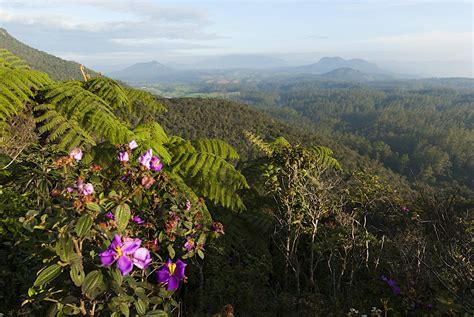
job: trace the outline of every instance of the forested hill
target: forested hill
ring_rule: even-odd
[[[6,49],[25,61],[34,69],[46,72],[51,77],[56,80],[60,80],[81,79],[82,77],[80,70],[80,64],[72,61],[68,61],[31,47],[19,41],[13,37],[4,29],[0,27],[0,48]],[[97,73],[86,68],[87,74],[96,75]]]
[[[243,161],[257,157],[260,153],[256,153],[256,149],[245,139],[243,131],[250,131],[269,140],[282,136],[294,144],[312,145],[316,144],[329,147],[334,150],[336,158],[341,162],[343,170],[349,171],[357,169],[369,168],[373,173],[378,175],[403,191],[408,190],[409,185],[403,177],[387,168],[376,160],[370,159],[359,154],[354,150],[331,137],[322,133],[309,132],[299,128],[295,125],[288,125],[252,107],[242,103],[223,99],[193,98],[180,98],[164,99],[159,100],[167,107],[168,111],[158,115],[157,120],[169,133],[192,139],[201,138],[216,138],[221,139],[236,147]]]

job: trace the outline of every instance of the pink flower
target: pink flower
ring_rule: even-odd
[[[141,241],[140,239],[122,238],[116,233],[113,239],[107,250],[99,254],[101,262],[104,266],[110,266],[117,261],[118,268],[123,276],[128,275],[132,270],[134,265],[141,269],[146,269],[152,261],[149,251],[146,248],[140,247]]]
[[[141,217],[137,216],[133,216],[131,220],[133,221],[131,222],[137,223],[135,224],[141,225],[145,224],[145,222]]]
[[[92,184],[90,183],[86,183],[88,184],[83,185],[82,190],[82,192],[85,196],[90,195],[94,192],[94,189]]]
[[[133,141],[130,141],[128,145],[131,150],[132,150],[138,147],[138,145],[136,141],[135,140],[131,140]]]
[[[184,243],[184,247],[188,252],[195,248],[195,243],[193,239],[189,237],[187,237],[187,240],[185,244]]]
[[[154,156],[153,156],[150,162],[150,167],[153,171],[158,172],[162,169],[163,166],[158,157]]]
[[[119,161],[124,162],[128,162],[129,160],[129,156],[128,152],[119,152],[118,157]]]
[[[148,169],[150,169],[150,165],[152,158],[152,149],[148,149],[143,155],[139,157],[139,161],[141,165],[142,165]]]
[[[83,155],[83,153],[81,149],[79,148],[74,148],[69,152],[69,156],[72,158],[73,158],[78,161],[82,159]]]
[[[191,208],[191,204],[189,200],[186,200],[185,207],[185,211],[189,211]]]

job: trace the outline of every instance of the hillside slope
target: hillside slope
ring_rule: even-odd
[[[248,130],[268,140],[281,136],[285,137],[290,143],[315,144],[327,146],[334,150],[336,158],[342,163],[342,168],[347,171],[366,167],[400,189],[408,189],[409,187],[403,177],[386,168],[379,162],[360,155],[355,151],[326,136],[305,131],[286,124],[267,115],[252,107],[239,102],[217,99],[191,98],[177,98],[173,99],[159,99],[169,109],[166,113],[158,115],[158,121],[170,135],[178,135],[189,139],[202,138],[219,138],[236,147],[243,160],[252,159],[260,155],[243,136],[243,131]]]
[[[26,61],[32,68],[48,73],[54,80],[60,80],[81,79],[82,77],[80,70],[80,64],[72,61],[68,61],[31,47],[19,41],[12,36],[4,29],[0,28],[0,48],[6,49],[15,55]],[[86,68],[87,73],[94,75],[98,73]]]

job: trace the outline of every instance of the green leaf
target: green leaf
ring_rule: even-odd
[[[167,249],[170,257],[172,260],[175,256],[175,251],[173,247],[171,246],[173,245],[168,245]]]
[[[130,207],[126,204],[118,205],[115,211],[115,218],[117,223],[118,231],[119,232],[123,232],[127,226],[131,217]]]
[[[86,207],[88,208],[86,209],[97,212],[101,212],[102,208],[101,206],[95,203],[91,202],[89,203],[87,203]]]
[[[91,228],[93,223],[92,217],[90,215],[86,214],[79,219],[76,225],[75,230],[78,236],[82,238],[87,235],[87,234]]]
[[[197,252],[198,256],[202,259],[204,259],[204,254],[202,250],[198,249]]]
[[[139,315],[145,315],[148,307],[148,305],[144,300],[140,299],[138,299],[135,303],[135,307]]]
[[[97,270],[88,273],[84,280],[84,281],[82,285],[82,293],[91,299],[94,299],[106,289],[106,286],[104,282],[103,276],[101,272]]]
[[[83,268],[82,262],[80,261],[76,261],[71,265],[70,274],[71,279],[77,287],[80,287],[84,281],[85,275]]]
[[[121,303],[120,306],[120,310],[125,317],[129,317],[130,313],[128,305],[125,303]]]
[[[61,261],[66,262],[68,262],[75,254],[73,247],[73,243],[72,239],[68,236],[60,236],[57,241],[56,244],[55,248],[56,250],[56,254],[60,257]]]
[[[168,315],[165,311],[161,310],[155,310],[148,312],[146,315],[146,317],[168,317]]]
[[[44,285],[45,284],[53,280],[60,275],[62,271],[62,267],[57,264],[54,264],[46,268],[39,274],[34,283],[35,287]]]

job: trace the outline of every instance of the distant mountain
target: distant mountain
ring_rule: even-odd
[[[349,68],[371,74],[387,74],[388,72],[380,68],[376,64],[368,62],[362,59],[349,59],[347,60],[340,57],[323,57],[316,63],[293,68],[295,71],[303,73],[323,74],[341,68]]]
[[[4,29],[0,27],[0,47],[5,49],[24,60],[34,69],[48,73],[53,79],[59,80],[82,79],[82,76],[80,70],[80,64],[75,62],[65,60],[36,49],[29,46],[19,41],[13,37]],[[90,69],[86,69],[87,73],[93,75],[98,74]]]
[[[227,55],[225,56],[220,56],[207,59],[196,63],[191,66],[192,68],[203,69],[233,69],[238,68],[259,69],[272,68],[283,67],[289,64],[284,60],[272,57],[261,55]]]
[[[177,71],[156,61],[150,61],[152,62],[138,63],[133,65],[126,68],[122,70],[109,73],[108,75],[113,78],[117,79],[131,82],[144,81],[150,81],[159,80],[168,76],[176,72]]]
[[[348,67],[342,67],[323,74],[319,77],[324,80],[345,81],[365,81],[384,80],[393,79],[393,77],[389,75],[373,73],[370,74],[359,70]]]

